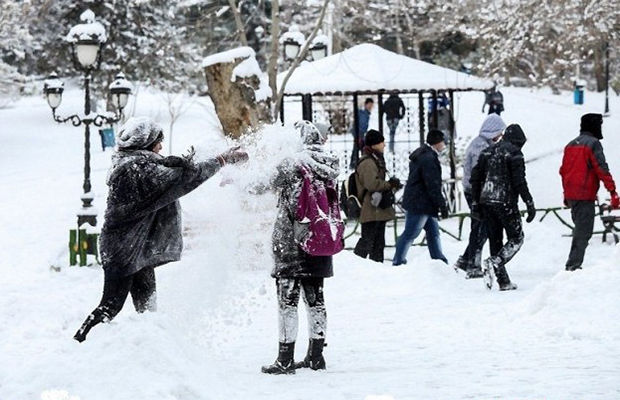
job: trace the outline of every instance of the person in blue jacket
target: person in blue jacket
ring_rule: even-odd
[[[408,179],[404,191],[402,204],[405,211],[405,229],[397,240],[395,253],[392,264],[396,266],[407,263],[406,255],[413,242],[424,228],[430,255],[432,259],[438,259],[448,263],[447,259],[442,252],[438,221],[438,214],[443,218],[447,218],[449,213],[446,201],[442,193],[442,180],[441,167],[438,156],[445,147],[444,134],[438,130],[432,130],[428,133],[426,142],[410,155],[410,167]]]
[[[359,150],[364,148],[364,137],[368,129],[370,116],[373,108],[374,108],[374,100],[371,98],[366,98],[364,104],[364,108],[358,111],[358,126],[356,131],[354,125],[350,130],[353,137],[353,147],[351,156],[350,169],[355,169],[359,160]]]

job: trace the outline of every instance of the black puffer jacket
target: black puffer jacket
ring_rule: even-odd
[[[446,206],[446,202],[442,192],[442,182],[441,167],[437,153],[427,143],[415,150],[410,156],[409,174],[405,188],[402,204],[406,211],[415,214],[423,214],[437,216],[439,211]]]
[[[135,273],[145,267],[151,267],[179,260],[183,246],[181,230],[181,210],[178,199],[196,188],[219,170],[222,165],[215,159],[195,164],[181,161],[178,157],[163,157],[149,150],[118,151],[108,178],[109,192],[105,214],[105,220],[100,237],[100,247],[103,267],[108,277],[124,277]]]
[[[485,204],[503,204],[514,208],[518,207],[518,200],[519,194],[525,203],[533,202],[526,180],[524,157],[521,149],[526,141],[526,137],[519,125],[510,125],[505,131],[503,140],[490,146],[482,152],[475,167],[473,168],[471,176],[472,194],[474,203]]]

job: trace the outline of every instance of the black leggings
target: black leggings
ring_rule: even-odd
[[[87,333],[96,325],[102,322],[109,322],[121,311],[128,295],[131,294],[134,306],[137,312],[141,313],[147,311],[156,311],[156,283],[154,270],[153,266],[142,269],[135,274],[119,278],[112,278],[106,277],[104,282],[103,293],[100,303],[88,316],[81,327],[76,334],[75,338],[80,341],[84,340]]]
[[[326,331],[327,319],[323,290],[324,278],[309,277],[307,278],[280,278],[276,279],[279,310],[279,339],[281,343],[291,343],[296,341],[298,326],[298,316],[297,311],[301,292],[303,292],[303,298],[306,305],[308,320],[309,339],[324,339]]]

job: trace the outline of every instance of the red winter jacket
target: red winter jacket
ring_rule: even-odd
[[[599,181],[602,181],[606,189],[610,192],[614,192],[616,187],[605,159],[602,146],[597,138],[593,137],[589,132],[581,132],[580,136],[573,140],[565,147],[562,165],[559,172],[562,177],[562,181],[565,200],[581,200],[592,201],[596,200],[597,192],[599,188]]]

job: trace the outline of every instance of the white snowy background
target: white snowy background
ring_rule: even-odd
[[[104,276],[100,268],[66,268],[57,273],[48,268],[67,247],[68,232],[80,203],[83,161],[83,130],[52,122],[48,106],[42,97],[27,97],[0,112],[0,400],[50,399],[114,400],[285,399],[620,399],[620,246],[602,243],[599,235],[591,240],[583,270],[569,274],[563,270],[570,243],[567,229],[551,216],[524,226],[526,243],[507,268],[520,290],[511,293],[487,292],[481,280],[466,280],[441,262],[430,261],[425,247],[412,247],[407,267],[394,268],[359,259],[346,251],[335,257],[335,276],[325,282],[328,317],[327,372],[300,371],[294,376],[267,376],[260,373],[260,366],[272,362],[277,354],[277,313],[269,243],[276,202],[274,195],[252,196],[242,191],[245,183],[266,178],[270,168],[294,147],[295,140],[286,129],[272,129],[247,147],[253,160],[238,170],[230,166],[182,200],[186,245],[182,261],[157,269],[159,312],[137,316],[129,302],[113,323],[96,326],[82,345],[71,339],[75,331],[99,301]],[[555,97],[550,91],[504,88],[506,123],[520,122],[529,139],[523,150],[527,158],[544,156],[526,165],[529,182],[537,207],[561,206],[561,184],[558,172],[563,146],[578,134],[581,113],[602,111],[603,95],[586,92],[586,106],[573,106],[570,92]],[[174,153],[196,144],[200,158],[217,153],[230,144],[217,132],[218,123],[208,102],[198,99],[174,126]],[[611,97],[612,116],[605,119],[603,144],[612,173],[620,181],[620,99]],[[475,135],[485,116],[480,113],[482,93],[457,94],[457,130],[464,135]],[[98,135],[92,134],[92,180],[96,206],[103,214],[106,192],[104,180],[112,151],[101,152]],[[160,94],[141,91],[137,99],[137,115],[151,116],[167,127],[166,105]],[[81,108],[81,91],[68,88],[59,111],[63,115]],[[467,245],[443,235],[444,251],[452,264]],[[300,329],[296,358],[304,357],[307,341],[306,330]],[[448,219],[441,225],[454,230],[457,222]],[[305,326],[304,306],[300,307],[301,327]],[[221,187],[222,179],[232,179],[234,183]]]

